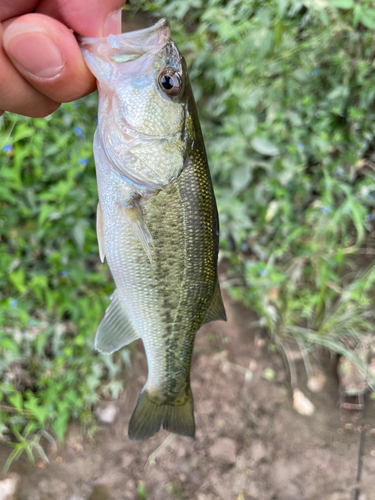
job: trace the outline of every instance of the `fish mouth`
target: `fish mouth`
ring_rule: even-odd
[[[101,54],[116,62],[125,62],[133,60],[146,53],[156,54],[165,47],[167,43],[171,40],[170,33],[169,23],[167,19],[163,18],[152,26],[144,29],[123,33],[119,35],[109,35],[108,37],[98,38],[83,37],[79,35],[75,35],[81,48],[90,49],[94,44]]]

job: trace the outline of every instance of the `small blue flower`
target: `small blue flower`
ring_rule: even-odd
[[[303,143],[299,143],[297,146],[297,148],[299,151],[303,151],[305,148],[305,147]]]
[[[331,207],[329,206],[325,206],[321,208],[321,212],[324,213],[329,213],[331,211]]]
[[[72,106],[75,110],[78,106],[78,103],[75,101],[73,103],[72,101]]]
[[[246,251],[250,249],[250,247],[248,243],[246,242],[245,242],[241,245],[241,249],[244,251]]]
[[[317,69],[317,68],[313,70],[313,75],[315,75],[316,76],[320,74],[320,69]]]
[[[57,274],[61,277],[65,277],[69,275],[69,271],[67,270],[63,270],[61,271]]]
[[[16,307],[18,305],[18,301],[16,299],[12,299],[10,303],[11,307]]]
[[[234,243],[231,241],[230,240],[227,244],[227,248],[230,250],[233,250],[235,247]]]
[[[21,332],[21,333],[23,337],[26,333],[26,329],[22,329]]]
[[[258,274],[262,276],[266,275],[267,271],[266,269],[261,269],[258,271],[260,273]]]
[[[94,125],[95,124],[99,123],[98,122],[98,117],[97,116],[93,118]]]
[[[370,221],[373,220],[373,215],[371,214],[367,214],[366,216],[366,220]]]
[[[7,153],[12,151],[12,146],[9,144],[5,145],[4,145],[2,149],[3,151],[3,152]]]
[[[86,137],[85,136],[84,132],[82,128],[78,126],[75,126],[73,129],[74,134],[78,136],[76,137],[82,138]]]
[[[252,282],[248,281],[246,283],[246,287],[249,288],[251,288],[253,286]]]
[[[88,163],[89,162],[87,158],[82,158],[78,159],[78,164],[84,166],[86,166]]]
[[[287,182],[285,185],[288,190],[292,188],[292,183],[291,182]]]

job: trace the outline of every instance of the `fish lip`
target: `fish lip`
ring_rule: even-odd
[[[169,23],[166,18],[163,18],[157,22],[157,23],[150,27],[138,30],[122,33],[118,35],[110,35],[107,37],[84,37],[75,33],[74,34],[79,44],[82,48],[88,45],[99,43],[108,43],[109,40],[115,40],[116,38],[120,38],[125,41],[129,40],[129,42],[136,39],[140,37],[146,39],[151,35],[165,29],[165,42],[157,49],[160,50],[167,44],[170,39]],[[146,52],[152,52],[151,50]]]

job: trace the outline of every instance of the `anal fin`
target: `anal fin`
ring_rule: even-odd
[[[119,298],[117,289],[111,297],[111,302],[107,309],[104,317],[97,331],[95,341],[95,348],[104,354],[110,354],[127,345],[140,337],[134,328],[127,315],[125,308]]]
[[[100,259],[102,263],[104,262],[105,254],[104,238],[103,221],[103,215],[101,205],[99,200],[97,207],[97,216],[96,223],[97,237],[99,249],[99,253]]]
[[[227,321],[225,310],[222,299],[219,284],[217,280],[212,300],[210,305],[203,320],[202,325],[216,320],[220,320]]]

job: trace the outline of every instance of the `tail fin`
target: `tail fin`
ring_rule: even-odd
[[[185,436],[194,437],[195,433],[195,426],[193,410],[193,400],[190,385],[187,390],[186,396],[183,402],[178,401],[167,404],[157,400],[154,397],[150,398],[147,389],[143,389],[139,397],[129,423],[128,435],[131,440],[145,441],[159,431],[161,425],[167,431]]]

